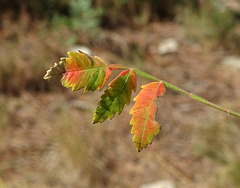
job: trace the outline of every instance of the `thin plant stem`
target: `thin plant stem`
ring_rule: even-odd
[[[135,73],[146,78],[156,81],[162,81],[166,87],[181,93],[191,98],[200,102],[216,109],[224,112],[229,114],[230,115],[234,116],[239,118],[240,117],[240,113],[235,112],[231,110],[227,109],[215,104],[200,97],[192,93],[186,91],[170,83],[159,79],[147,73],[140,70],[133,68],[135,69],[133,69]]]

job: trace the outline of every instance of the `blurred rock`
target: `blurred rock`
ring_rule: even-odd
[[[240,57],[238,56],[227,56],[222,60],[222,64],[228,68],[238,70],[240,70]]]
[[[172,181],[164,180],[161,180],[147,184],[142,185],[138,188],[175,188],[175,186],[173,182]]]
[[[78,45],[74,46],[67,51],[78,52],[78,50],[79,50],[89,55],[93,55],[93,54],[92,50],[85,46],[81,45]]]
[[[158,51],[161,55],[170,54],[168,53],[173,53],[177,52],[179,44],[178,43],[175,39],[170,38],[168,39],[167,39],[159,43],[158,47]]]
[[[94,105],[86,101],[76,100],[72,100],[68,102],[69,105],[79,110],[88,111],[93,111],[95,107]]]

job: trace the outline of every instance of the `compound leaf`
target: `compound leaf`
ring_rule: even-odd
[[[69,58],[61,58],[59,64],[55,63],[53,67],[49,69],[44,77],[44,79],[52,80],[61,81],[62,85],[66,87],[72,87],[72,90],[75,91],[80,89],[85,88],[85,92],[89,91],[93,91],[97,89],[101,90],[111,75],[111,71],[107,63],[102,60],[101,58],[97,57],[93,57],[86,54],[80,51],[78,52],[68,52]]]
[[[101,97],[101,100],[98,105],[99,105],[95,111],[93,121],[93,123],[100,123],[104,122],[107,118],[112,119],[115,115],[116,113],[120,114],[123,110],[125,104],[129,105],[131,98],[132,90],[136,92],[136,75],[134,71],[130,69],[121,72],[109,85],[109,87],[104,93]]]
[[[146,85],[142,85],[142,89],[140,92],[134,99],[136,102],[132,109],[131,108],[130,114],[133,116],[130,122],[132,126],[132,128],[131,133],[134,134],[133,141],[139,153],[142,149],[147,147],[147,145],[152,143],[154,136],[155,136],[160,133],[159,132],[161,128],[161,127],[155,120],[155,115],[157,110],[156,99],[164,94],[166,90],[165,85],[161,81],[159,82],[152,82]]]

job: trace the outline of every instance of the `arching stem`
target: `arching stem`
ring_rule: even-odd
[[[200,97],[194,94],[188,92],[170,83],[159,79],[143,71],[139,70],[135,68],[133,68],[134,72],[139,75],[152,80],[157,81],[162,81],[166,87],[181,93],[188,96],[189,97],[200,102],[216,109],[224,112],[229,114],[230,115],[240,118],[240,114],[231,110],[227,109],[215,104]]]

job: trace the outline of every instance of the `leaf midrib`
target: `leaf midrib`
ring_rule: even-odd
[[[159,85],[158,85],[155,92],[149,105],[146,110],[146,120],[145,118],[143,129],[140,140],[140,144],[139,149],[142,148],[142,142],[144,133],[146,129],[147,120],[149,119],[149,110],[154,100],[153,101],[154,97],[156,101],[156,94],[158,90]]]

